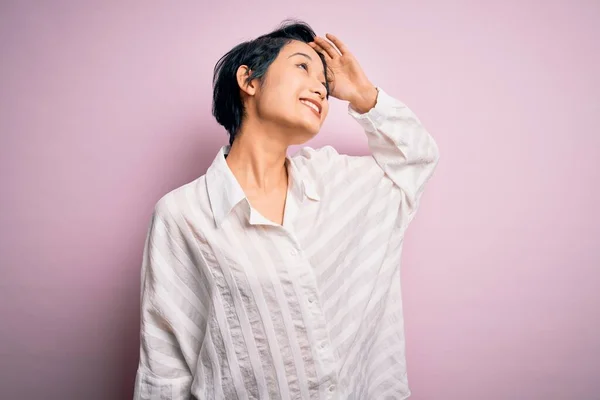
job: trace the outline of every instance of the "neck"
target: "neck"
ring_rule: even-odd
[[[241,187],[247,192],[258,194],[268,194],[287,185],[287,175],[286,160],[287,144],[281,142],[281,136],[269,134],[269,130],[261,126],[252,126],[252,124],[246,124],[236,136],[226,160],[228,165]]]

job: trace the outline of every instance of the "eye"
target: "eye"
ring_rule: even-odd
[[[308,64],[306,63],[302,63],[298,64],[298,66],[306,70],[307,72],[308,70]]]

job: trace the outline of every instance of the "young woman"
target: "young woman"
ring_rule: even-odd
[[[372,84],[346,46],[334,36],[318,37],[306,23],[288,23],[275,31],[232,48],[215,66],[213,114],[229,134],[229,144],[221,148],[205,175],[167,194],[157,203],[147,237],[142,268],[141,350],[135,389],[135,399],[404,399],[408,397],[399,268],[404,232],[416,213],[425,184],[432,175],[438,160],[437,145],[408,107]],[[286,156],[288,146],[305,143],[318,133],[328,113],[330,96],[348,102],[348,113],[364,128],[371,154],[367,156],[345,156],[329,146],[317,149],[304,147],[292,157]]]

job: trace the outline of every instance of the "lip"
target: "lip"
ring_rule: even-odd
[[[317,107],[319,111],[318,110],[318,115],[320,116],[322,111],[322,107],[321,103],[313,99],[306,98],[302,98],[299,100],[307,101],[313,104]]]

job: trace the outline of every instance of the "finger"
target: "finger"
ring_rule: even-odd
[[[314,42],[311,42],[309,43],[313,49],[319,53],[323,54],[323,55],[327,61],[331,60],[331,58],[327,52],[321,46]]]
[[[345,44],[338,38],[334,35],[329,33],[326,33],[326,37],[335,45],[342,55],[349,52],[349,50]]]
[[[340,54],[338,50],[327,40],[321,37],[315,37],[315,43],[322,47],[332,59],[340,56]]]
[[[331,42],[326,39],[322,37],[316,37],[315,39],[315,43],[321,47],[331,59],[341,56],[339,51]]]

